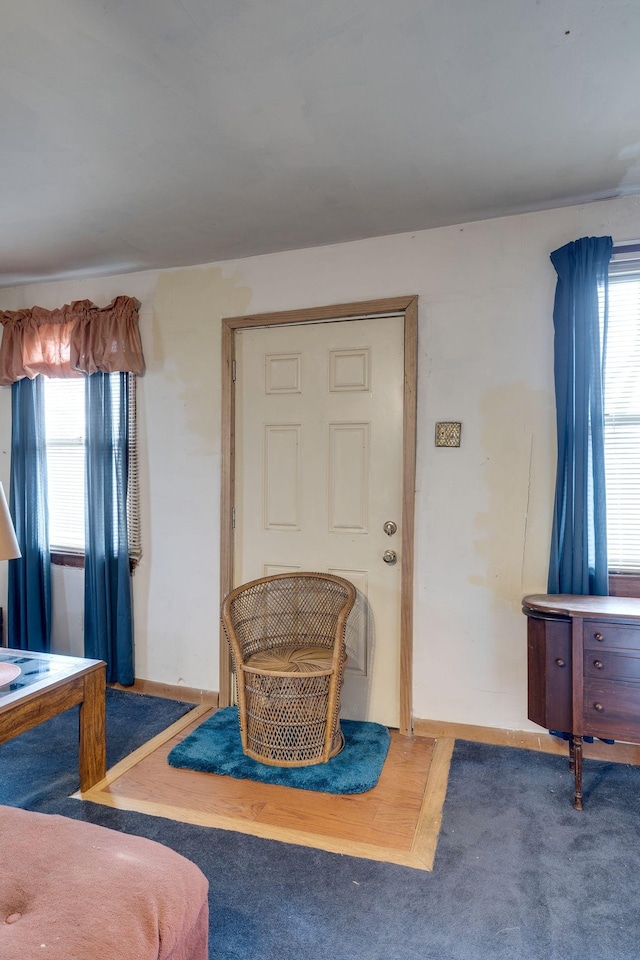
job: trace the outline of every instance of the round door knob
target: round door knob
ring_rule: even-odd
[[[594,636],[596,641],[601,642],[605,639],[601,633],[595,633]]]
[[[594,703],[594,709],[598,712],[603,712],[604,708],[602,704],[598,702]]]
[[[391,550],[384,551],[384,553],[382,558],[385,563],[390,565],[394,565],[397,561],[397,555],[395,551]]]
[[[558,667],[564,667],[565,665],[565,660],[562,658],[558,658],[554,661]]]
[[[594,663],[594,667],[598,669],[602,669],[603,668],[603,664],[602,661],[599,660],[595,660]]]

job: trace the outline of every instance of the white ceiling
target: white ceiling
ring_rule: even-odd
[[[78,276],[200,263],[442,225],[640,191],[640,0],[3,0],[0,21],[0,286],[49,277]]]

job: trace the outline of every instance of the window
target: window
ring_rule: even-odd
[[[610,573],[631,574],[640,577],[640,260],[630,260],[613,257],[610,267],[609,280],[609,321],[605,351],[604,413],[605,417],[605,462],[607,502],[607,536]]]
[[[55,561],[70,564],[85,554],[85,505],[84,501],[85,469],[85,377],[74,379],[44,379],[45,433],[48,481],[49,537],[52,556]],[[140,539],[135,402],[136,377],[129,374],[129,475],[127,508],[128,518],[129,552],[133,565],[140,559]],[[119,374],[112,374],[112,415],[117,419],[122,400]]]

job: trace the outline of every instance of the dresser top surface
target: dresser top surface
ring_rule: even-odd
[[[530,612],[549,613],[571,617],[618,619],[640,619],[640,598],[607,597],[570,595],[541,595],[527,595],[522,600],[524,613]]]

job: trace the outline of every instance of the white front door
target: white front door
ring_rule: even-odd
[[[236,521],[234,581],[236,585],[269,574],[295,570],[326,571],[348,578],[358,589],[358,601],[349,621],[347,640],[349,659],[342,699],[343,717],[372,720],[394,727],[399,725],[403,422],[403,318],[398,316],[236,330]],[[382,557],[387,552],[396,552],[399,562],[387,564]],[[397,526],[390,536],[384,528],[387,521]]]

